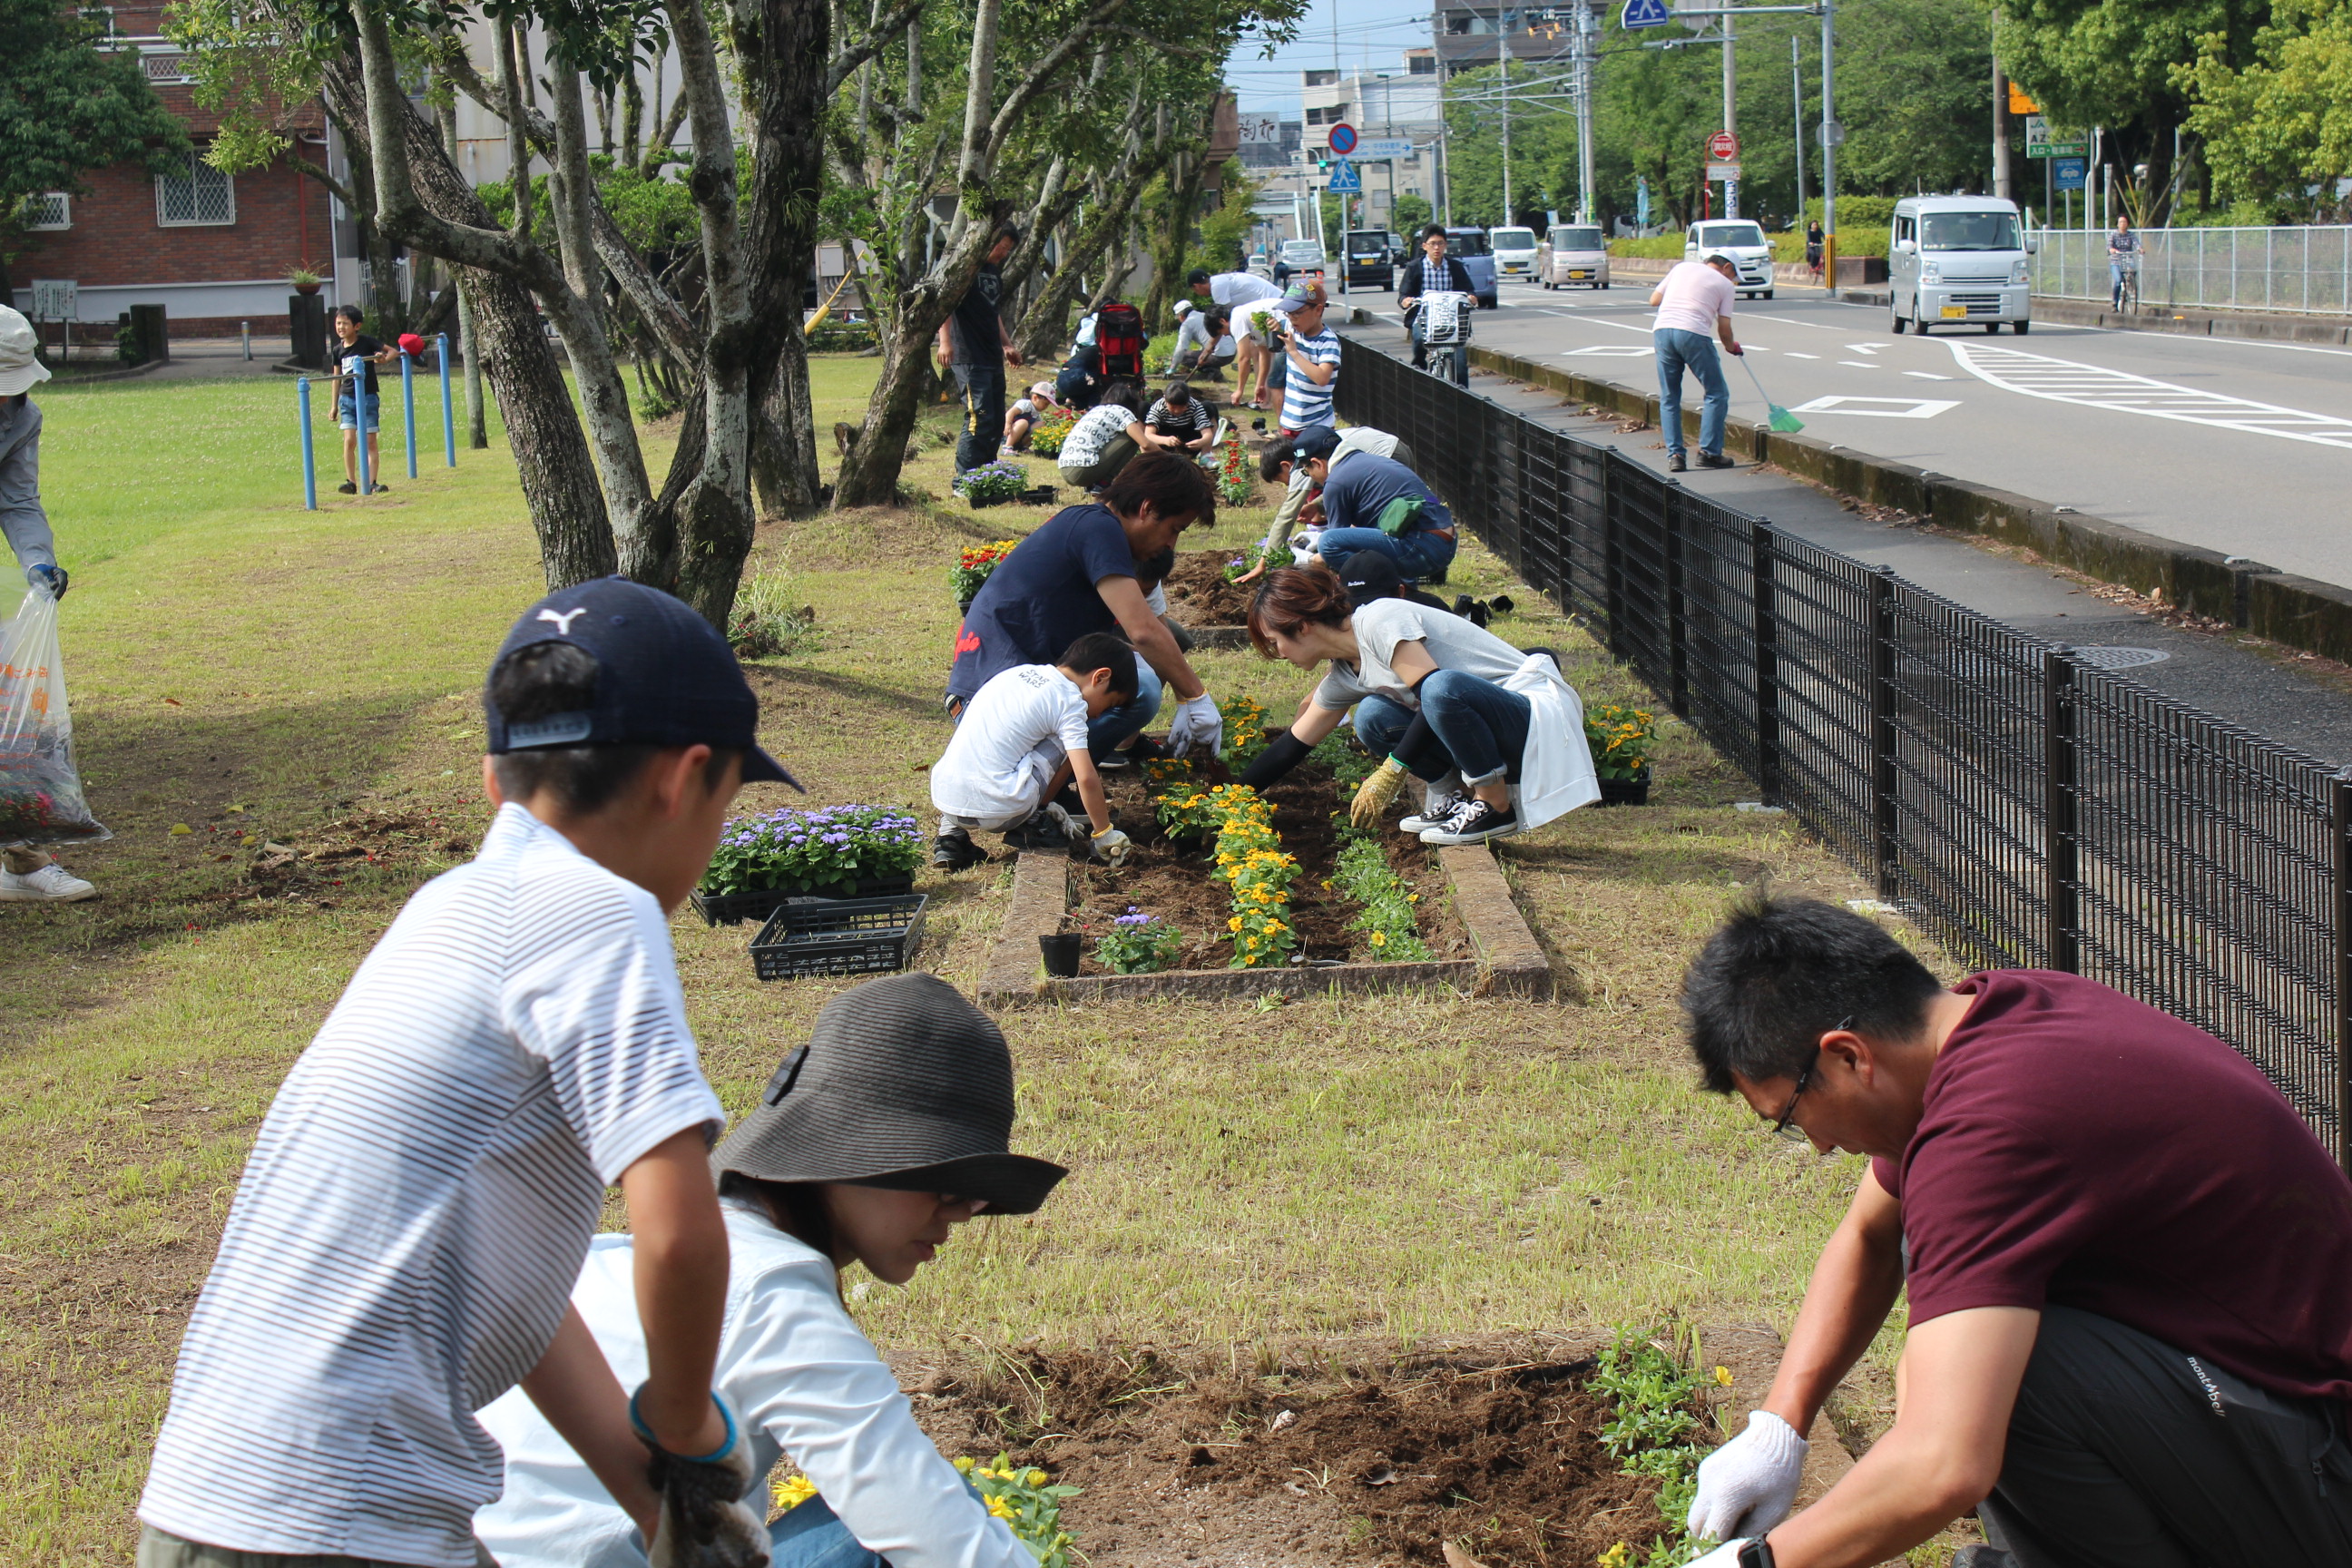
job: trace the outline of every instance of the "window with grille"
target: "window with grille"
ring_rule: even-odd
[[[177,51],[142,54],[141,67],[148,81],[153,84],[184,84],[192,80],[186,69],[186,56]]]
[[[233,176],[205,163],[200,153],[190,153],[186,174],[156,175],[157,221],[160,226],[229,225],[236,221]]]
[[[23,225],[28,231],[60,231],[71,228],[70,197],[67,193],[50,192],[33,195],[26,199],[22,211]]]

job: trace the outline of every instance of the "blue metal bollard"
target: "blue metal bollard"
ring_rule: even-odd
[[[418,474],[413,366],[412,357],[404,352],[400,356],[404,405],[404,430],[407,475],[413,480]]]
[[[303,376],[297,381],[301,459],[306,510],[318,510],[310,378]]]
[[[443,430],[445,442],[446,467],[456,467],[456,452],[447,334],[436,334]]]
[[[344,366],[354,408],[354,437],[357,493],[362,498],[371,493],[373,487],[373,476],[371,471],[364,405],[365,371],[363,359],[355,355],[345,358]]]

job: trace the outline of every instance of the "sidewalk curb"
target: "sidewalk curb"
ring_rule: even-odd
[[[2095,516],[2068,511],[2011,491],[1870,457],[1805,436],[1773,433],[1767,425],[1735,418],[1728,423],[1727,446],[1848,496],[1922,516],[1943,527],[2029,548],[2055,563],[2295,648],[2352,662],[2352,589],[2280,572],[2259,562],[2187,545]],[[1474,344],[1470,361],[1479,368],[1654,426],[1660,421],[1657,396]],[[1685,425],[1695,437],[1700,411],[1685,407]],[[1357,324],[1375,324],[1357,311]]]
[[[2352,319],[2270,313],[2152,310],[2131,315],[2103,308],[2091,301],[2035,297],[2032,302],[2032,321],[2052,324],[2088,326],[2107,330],[2324,344],[2352,344]],[[1885,289],[1846,289],[1835,293],[1842,302],[1892,310],[1891,294]]]

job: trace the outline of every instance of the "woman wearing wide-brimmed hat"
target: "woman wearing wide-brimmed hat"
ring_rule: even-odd
[[[1059,1165],[1007,1152],[1014,1103],[1011,1057],[996,1026],[943,980],[908,973],[870,983],[832,999],[820,1013],[808,1044],[786,1056],[750,1114],[713,1155],[731,1243],[732,1273],[715,1383],[752,1431],[752,1500],[786,1454],[818,1490],[770,1527],[776,1568],[1034,1568],[1034,1560],[920,1431],[897,1380],[842,1304],[839,1270],[856,1261],[886,1283],[905,1284],[976,1213],[1034,1213],[1066,1172]],[[479,1419],[507,1450],[506,1494],[477,1515],[477,1533],[505,1568],[605,1568],[646,1563],[646,1547],[632,1523],[529,1401],[509,1394],[482,1411]],[[594,1243],[572,1299],[624,1385],[644,1375],[646,1353],[633,1292],[629,1237],[602,1236]]]

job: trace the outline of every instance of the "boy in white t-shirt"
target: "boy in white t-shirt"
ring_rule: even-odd
[[[643,1531],[716,1542],[698,1563],[766,1562],[765,1516],[736,1502],[751,1480],[748,1440],[711,1390],[729,1275],[729,1244],[707,1164],[710,1139],[724,1120],[687,1025],[667,920],[705,871],[740,782],[793,780],[756,744],[757,702],[723,637],[677,598],[614,576],[557,592],[532,607],[508,635],[486,687],[485,790],[499,810],[475,859],[432,880],[407,902],[282,1084],[246,1165],[216,1258],[189,1325],[142,1499],[139,1568],[283,1568],[325,1562],[478,1568],[474,1512],[500,1493],[502,1454],[472,1414],[519,1384]],[[636,1239],[636,1298],[651,1359],[635,1396],[622,1389],[569,1298],[612,1184],[625,1194]]]
[[[963,708],[947,751],[930,769],[931,796],[941,816],[932,864],[943,869],[961,869],[987,858],[969,837],[972,829],[1004,831],[1007,846],[1022,849],[1069,848],[1087,843],[1097,859],[1122,864],[1132,846],[1115,826],[1088,747],[1088,721],[1134,700],[1139,682],[1135,647],[1113,633],[1092,633],[1076,639],[1056,666],[1016,665],[988,679]],[[1092,831],[1081,828],[1058,795],[1072,784]]]

